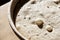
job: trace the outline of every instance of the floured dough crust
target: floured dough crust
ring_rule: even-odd
[[[16,27],[19,32],[25,37],[29,40],[60,40],[60,2],[59,4],[60,0],[31,0],[25,4],[20,10],[17,16],[16,23]]]

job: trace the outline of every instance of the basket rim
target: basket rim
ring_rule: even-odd
[[[23,40],[29,40],[21,34],[16,28],[11,17],[11,14],[10,9],[12,4],[14,0],[11,0],[9,6],[8,10],[9,8],[8,13],[8,20],[11,26],[16,33],[23,38],[25,39]]]

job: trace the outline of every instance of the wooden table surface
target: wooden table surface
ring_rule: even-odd
[[[19,40],[19,39],[14,33],[9,24],[8,17],[8,11],[9,3],[11,2],[9,2],[7,3],[2,6],[0,6],[0,40]]]

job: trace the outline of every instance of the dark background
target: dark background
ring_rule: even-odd
[[[0,0],[0,6],[10,1],[11,0]]]

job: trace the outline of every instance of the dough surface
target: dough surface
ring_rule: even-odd
[[[60,40],[60,3],[58,3],[59,1],[56,1],[56,0],[33,0],[34,1],[31,0],[25,4],[20,10],[17,16],[17,18],[16,18],[16,27],[17,29],[24,37],[26,37],[28,40]],[[38,28],[41,27],[41,24],[40,25],[39,27],[38,24],[35,23],[36,21],[41,20],[43,21],[42,28]],[[33,22],[34,22],[34,23]],[[39,23],[39,22],[38,23]],[[40,23],[41,23],[41,22]]]

